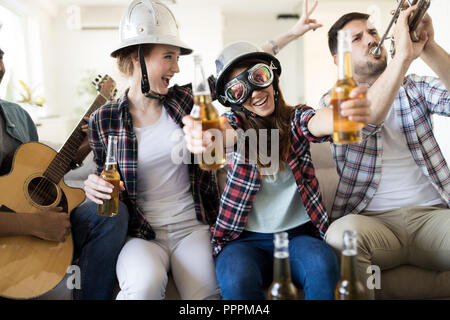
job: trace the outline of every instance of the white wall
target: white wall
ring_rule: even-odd
[[[126,81],[118,71],[115,64],[115,59],[110,57],[110,53],[119,42],[118,29],[106,30],[69,30],[66,25],[67,15],[64,8],[60,8],[58,15],[53,24],[55,56],[52,65],[59,80],[56,84],[56,105],[53,109],[56,113],[77,109],[82,101],[77,91],[81,79],[86,76],[88,70],[92,70],[103,75],[108,74],[116,80],[119,90],[119,95],[127,86]],[[221,12],[216,8],[199,8],[183,6],[174,6],[172,10],[177,18],[180,29],[180,36],[182,40],[193,48],[204,57],[206,72],[213,72],[214,70],[212,62],[216,52],[216,48],[220,47],[222,42],[221,33]],[[172,83],[184,84],[191,81],[192,57],[180,57],[180,73],[172,79]],[[193,16],[201,17],[203,24],[192,24]],[[112,19],[107,16],[109,11],[105,8],[102,17],[106,22]],[[112,10],[111,15],[117,16],[117,10]],[[120,17],[118,17],[117,25],[118,27]]]
[[[80,111],[89,107],[90,102],[88,102],[77,92],[82,80],[92,71],[94,75],[99,74],[103,75],[107,74],[113,78],[116,82],[119,90],[122,90],[126,85],[125,81],[120,75],[115,66],[115,60],[109,56],[114,46],[118,43],[118,30],[69,30],[66,23],[68,15],[65,8],[59,8],[57,16],[52,23],[53,47],[53,58],[48,64],[49,68],[52,68],[57,80],[54,84],[55,104],[51,106],[53,113],[68,116],[72,113],[75,113],[77,117],[81,117]],[[106,7],[102,15],[107,17],[110,13]]]
[[[380,34],[383,33],[390,19],[388,15],[389,10],[395,6],[395,2],[390,0],[366,1],[359,1],[342,0],[338,1],[321,1],[314,15],[324,26],[314,32],[310,32],[304,36],[304,55],[305,59],[304,64],[304,76],[306,99],[306,103],[313,107],[317,107],[319,101],[323,94],[333,86],[337,78],[337,69],[333,62],[328,46],[327,33],[336,20],[344,14],[351,12],[361,12],[366,13],[371,12],[376,12],[374,21],[373,22],[378,29]]]
[[[244,40],[253,42],[257,45],[261,45],[276,36],[285,32],[296,23],[296,20],[276,20],[276,13],[267,13],[263,14],[259,13],[252,14],[252,13],[241,14],[233,13],[225,13],[223,36],[224,40],[224,46],[232,42]],[[303,62],[303,42],[301,37],[299,39],[287,45],[277,56],[282,66],[282,73],[280,79],[280,84],[285,99],[288,104],[295,105],[304,101],[305,95],[304,90],[302,66]]]
[[[450,52],[450,38],[449,34],[450,28],[450,23],[449,19],[450,15],[450,0],[433,0],[428,11],[433,21],[435,36],[435,41],[448,52]],[[433,116],[434,132],[439,145],[448,163],[450,163],[450,117]],[[436,75],[421,59],[417,59],[411,66],[408,72],[411,73],[415,73],[421,75]]]

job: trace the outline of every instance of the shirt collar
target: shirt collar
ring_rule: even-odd
[[[2,104],[5,101],[1,100],[0,101],[0,112],[2,113],[3,117],[5,120],[5,125],[10,128],[15,128],[16,126],[11,120],[9,116],[9,113],[5,111],[5,109]]]
[[[122,96],[118,101],[118,110],[121,111],[125,108],[128,107],[128,100],[127,96],[129,91],[129,88],[127,88]]]

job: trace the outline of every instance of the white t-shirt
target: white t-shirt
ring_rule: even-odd
[[[397,115],[395,110],[392,107],[386,118],[381,132],[382,136],[382,150],[383,148],[381,178],[376,191],[366,210],[379,211],[411,206],[429,206],[443,203],[439,193],[428,178],[415,162],[407,145],[406,139],[402,131],[401,118]]]
[[[190,190],[190,181],[188,168],[188,164],[175,164],[172,160],[171,156],[172,148],[180,143],[171,138],[175,130],[180,130],[180,127],[172,120],[163,106],[160,119],[154,124],[141,128],[134,128],[138,143],[137,194],[137,204],[143,211],[148,222],[154,227],[158,227],[189,220],[196,219],[195,209],[192,194]]]

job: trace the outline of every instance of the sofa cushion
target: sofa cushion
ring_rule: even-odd
[[[376,299],[450,299],[450,271],[433,271],[410,265],[403,265],[387,270],[383,270],[381,273],[381,286],[380,290],[375,290]]]

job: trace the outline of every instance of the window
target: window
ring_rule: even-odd
[[[4,57],[6,72],[0,87],[0,97],[12,101],[16,101],[19,99],[18,88],[20,79],[28,83],[27,60],[26,56],[24,30],[24,18],[22,18],[18,15],[4,7],[0,5],[0,23],[2,26],[0,30],[0,47],[5,52]]]

